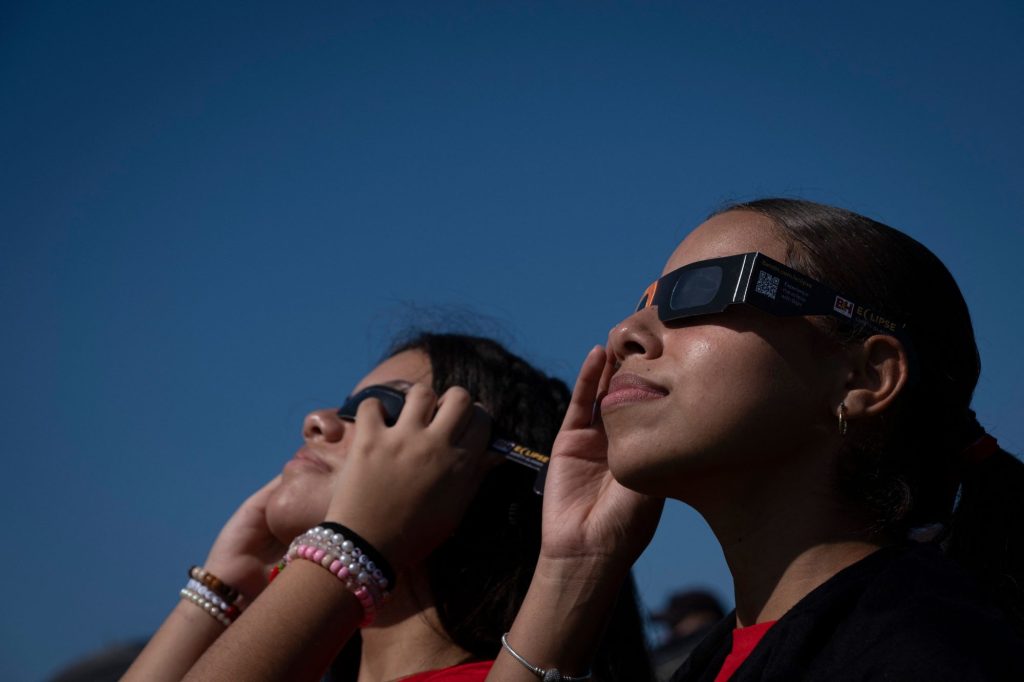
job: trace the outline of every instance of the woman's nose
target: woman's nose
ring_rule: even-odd
[[[346,421],[340,418],[335,409],[321,409],[310,413],[304,418],[302,434],[305,440],[320,440],[330,442],[337,442],[341,440],[348,425]]]
[[[638,356],[648,359],[659,356],[662,350],[660,331],[663,327],[660,322],[655,308],[645,308],[629,316],[610,330],[608,338],[608,346],[618,363],[622,363],[629,356]]]

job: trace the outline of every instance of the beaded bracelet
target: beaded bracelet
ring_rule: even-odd
[[[180,590],[181,597],[187,599],[216,619],[226,627],[230,626],[234,619],[230,616],[215,603],[205,598],[198,593],[186,587]]]
[[[387,564],[382,565],[377,562],[385,560],[367,542],[340,524],[331,523],[329,527],[322,524],[310,529],[293,541],[292,546],[305,545],[320,549],[342,561],[354,578],[363,584],[374,585],[382,591],[386,591],[394,587],[393,573]]]
[[[285,566],[296,558],[308,560],[319,564],[336,576],[357,599],[363,608],[363,618],[359,627],[365,627],[372,623],[378,610],[389,598],[388,588],[392,583],[371,556],[380,557],[364,540],[359,547],[350,537],[359,537],[339,524],[331,524],[330,527],[319,526],[312,528],[296,538],[291,544],[283,560]],[[271,581],[283,567],[280,563],[271,574]]]
[[[237,605],[228,603],[204,584],[194,579],[190,579],[187,584],[185,589],[197,594],[212,603],[233,621],[239,615],[241,611]]]
[[[354,531],[336,522],[326,521],[318,524],[318,527],[346,537],[355,545],[361,549],[364,555],[368,557],[368,561],[380,571],[389,586],[393,590],[396,583],[396,575],[387,560],[379,553],[373,545],[360,536]]]
[[[189,568],[189,577],[203,584],[216,593],[229,604],[233,604],[239,599],[240,595],[238,590],[228,585],[215,576],[199,566],[194,565]]]
[[[225,626],[230,625],[240,614],[243,608],[244,599],[238,590],[228,585],[215,576],[199,566],[191,566],[188,572],[189,580],[185,587],[180,590],[180,596],[190,601],[209,613]]]

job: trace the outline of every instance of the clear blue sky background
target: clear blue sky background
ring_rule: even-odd
[[[3,443],[4,597],[0,617],[0,678],[38,679],[87,650],[152,631],[174,602],[188,564],[201,560],[220,524],[249,492],[277,472],[298,446],[300,418],[310,409],[336,403],[374,362],[392,333],[411,322],[430,322],[434,308],[508,341],[519,353],[569,380],[583,355],[630,308],[680,238],[721,202],[779,193],[837,203],[900,227],[933,248],[956,275],[972,308],[985,366],[975,403],[982,420],[1012,451],[1024,450],[1021,341],[1024,65],[1024,5],[1018,2],[600,2],[234,3],[186,2],[21,2],[0,8],[0,435]],[[676,503],[636,569],[644,598],[654,608],[679,584],[709,585],[729,600],[731,585],[716,544],[693,513]]]

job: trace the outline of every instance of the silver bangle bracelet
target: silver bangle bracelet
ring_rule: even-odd
[[[508,641],[507,637],[509,633],[504,633],[501,638],[502,646],[510,655],[544,682],[581,682],[591,678],[592,672],[588,670],[587,673],[581,676],[570,676],[562,674],[557,668],[551,668],[545,669],[532,665],[512,648]]]

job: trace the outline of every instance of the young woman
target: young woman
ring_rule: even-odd
[[[1024,680],[1024,642],[1019,638],[1024,580],[1024,466],[984,434],[969,406],[981,366],[966,305],[949,272],[930,251],[900,232],[852,212],[802,201],[770,199],[737,205],[713,216],[683,240],[637,310],[610,331],[607,351],[597,348],[586,359],[554,451],[547,482],[542,550],[533,585],[491,674],[494,680],[531,680],[542,674],[582,675],[589,665],[607,599],[653,532],[661,497],[683,500],[702,514],[719,539],[734,578],[736,610],[709,635],[677,674],[675,680]]]
[[[126,676],[130,679],[319,679],[331,664],[330,680],[483,680],[529,586],[540,545],[540,497],[533,492],[536,472],[484,451],[495,435],[537,450],[549,451],[569,395],[564,383],[546,376],[491,340],[460,335],[423,333],[400,344],[356,386],[345,406],[310,413],[303,424],[304,444],[280,475],[246,501],[221,531],[201,571],[194,572],[186,594]],[[361,595],[348,580],[319,557],[316,562],[295,556],[268,588],[267,575],[297,537],[324,521],[345,523],[342,532],[381,564],[391,581],[387,602],[378,594]],[[626,592],[598,668],[605,680],[627,680],[623,668],[649,677],[639,617],[631,585]],[[228,601],[235,596],[229,585],[250,603],[238,617]],[[389,404],[397,390],[398,406]]]

